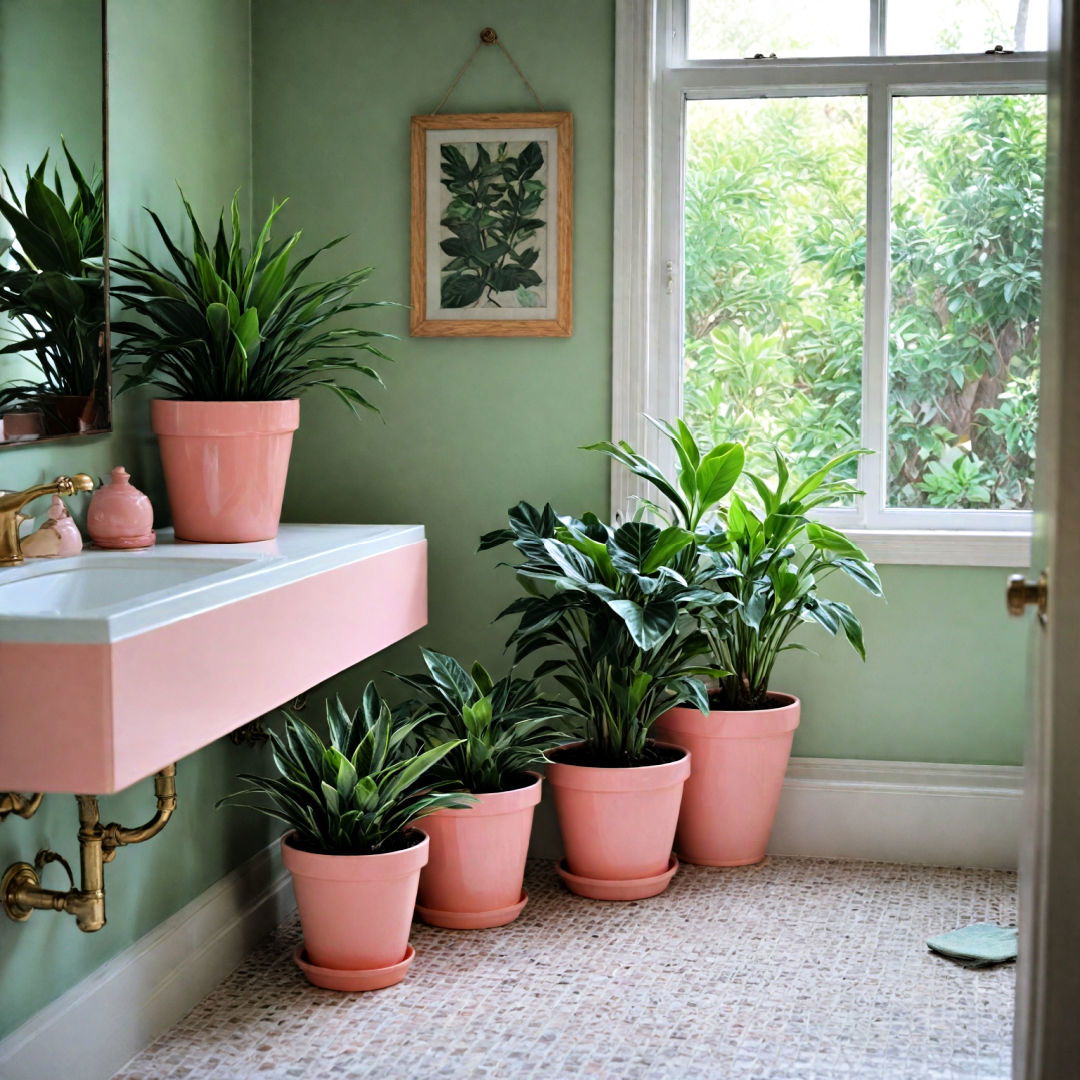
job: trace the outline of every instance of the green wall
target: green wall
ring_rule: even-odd
[[[374,264],[369,297],[408,299],[408,120],[437,102],[484,25],[494,23],[548,106],[574,111],[576,135],[575,333],[571,339],[409,340],[404,309],[373,315],[372,325],[401,334],[379,400],[385,417],[357,423],[332,401],[306,398],[290,476],[285,518],[292,521],[423,522],[430,540],[430,627],[331,684],[351,697],[364,679],[384,669],[413,670],[418,642],[499,665],[506,630],[490,620],[515,591],[496,554],[475,555],[478,534],[501,523],[503,509],[522,498],[551,501],[568,512],[607,508],[605,462],[574,447],[604,436],[610,428],[613,51],[613,0],[554,0],[538,5],[456,0],[318,0],[258,0],[249,25],[247,0],[112,0],[113,235],[149,244],[140,204],[175,211],[174,178],[204,211],[217,206],[253,174],[256,217],[277,197],[291,196],[283,225],[303,228],[310,244],[347,232],[351,238],[324,258],[327,270]],[[776,680],[806,702],[795,753],[812,756],[993,763],[1019,762],[1025,718],[1024,630],[1002,616],[1003,570],[885,567],[888,605],[859,596],[871,657],[865,666],[821,634],[804,637],[822,656],[795,655]],[[274,827],[256,818],[211,810],[239,768],[260,768],[260,753],[221,742],[180,763],[180,811],[164,833],[145,847],[122,851],[108,872],[110,926],[99,935],[81,935],[67,919],[38,913],[27,926],[0,925],[0,1036],[164,919],[267,842]],[[102,473],[121,459],[163,507],[143,403],[122,398],[113,437],[0,452],[0,486],[23,486],[66,468]],[[0,866],[46,845],[75,856],[73,800],[51,795],[36,819],[0,825]],[[531,101],[500,53],[484,50],[448,105],[454,111],[528,109]],[[126,821],[147,816],[150,784],[104,800],[105,814]],[[253,95],[248,84],[249,43],[254,57]]]
[[[146,244],[147,238],[139,207],[149,201],[175,219],[175,179],[179,179],[200,208],[217,208],[250,174],[249,0],[110,0],[112,105],[113,237],[121,242]],[[0,917],[0,1037],[150,930],[270,841],[275,829],[256,818],[213,809],[214,801],[233,787],[237,770],[261,766],[262,753],[222,741],[181,762],[178,772],[179,811],[163,833],[145,846],[123,849],[106,871],[108,927],[91,936],[78,931],[70,917],[40,912],[21,926]],[[113,436],[63,441],[42,446],[0,449],[0,488],[20,488],[63,471],[85,470],[98,476],[122,461],[162,507],[152,441],[146,428],[144,403],[125,398],[120,402]],[[12,817],[0,826],[0,868],[17,859],[31,860],[39,847],[53,847],[77,866],[75,799],[58,794],[47,796],[42,810],[30,822]],[[101,802],[104,817],[133,825],[146,820],[152,809],[152,786],[148,780]],[[64,871],[53,865],[44,877],[50,887],[65,887]],[[104,1023],[124,1023],[124,1017],[102,1018]]]
[[[291,0],[260,0],[254,10],[254,143],[257,204],[288,194],[288,225],[306,229],[312,242],[348,231],[350,239],[332,252],[334,266],[376,265],[370,294],[405,301],[408,295],[409,116],[430,111],[473,46],[478,28],[494,24],[548,107],[573,110],[575,122],[575,333],[571,339],[409,339],[406,310],[384,314],[372,324],[401,334],[380,400],[385,420],[356,423],[335,403],[305,398],[285,510],[293,521],[422,521],[431,549],[431,621],[416,641],[497,664],[507,629],[489,620],[515,593],[508,571],[494,569],[499,554],[474,555],[479,533],[500,525],[503,509],[522,498],[571,512],[608,507],[605,461],[574,449],[610,431],[613,36],[613,0],[553,0],[542,5],[505,5],[486,0],[414,0],[408,5],[362,0],[307,4],[301,19]],[[798,755],[1013,764],[1020,760],[1025,712],[1025,630],[1005,618],[1001,597],[1005,570],[886,566],[887,605],[863,595],[851,598],[865,616],[870,658],[865,665],[822,632],[803,636],[821,658],[789,653],[776,684],[801,695],[806,708],[794,749]],[[499,52],[484,49],[464,77],[445,111],[530,109],[528,93]],[[374,671],[415,666],[415,642],[408,642],[333,684],[351,694]]]

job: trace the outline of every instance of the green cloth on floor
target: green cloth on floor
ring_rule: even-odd
[[[929,938],[926,943],[930,950],[968,967],[983,967],[1015,960],[1017,955],[1017,929],[1013,927],[1003,927],[993,923],[977,923]]]

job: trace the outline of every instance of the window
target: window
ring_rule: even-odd
[[[753,469],[768,475],[774,445],[810,469],[849,447],[870,448],[850,469],[866,495],[825,512],[837,526],[853,531],[880,561],[1019,565],[1027,560],[1037,408],[1042,202],[1045,148],[1045,54],[1046,0],[834,0],[828,19],[800,0],[624,0],[618,43],[616,205],[615,435],[663,458],[641,414],[680,415],[708,441],[744,441]],[[616,510],[633,494],[625,477],[612,476]],[[623,224],[640,213],[646,228]]]

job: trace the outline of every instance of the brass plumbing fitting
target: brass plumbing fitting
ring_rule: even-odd
[[[8,815],[13,813],[25,819],[32,818],[41,805],[43,798],[43,793],[36,793],[27,796],[16,792],[0,792],[0,822],[4,821]]]
[[[154,775],[156,810],[150,820],[137,828],[127,828],[115,823],[102,825],[97,795],[78,795],[80,862],[81,876],[80,887],[76,888],[70,867],[62,857],[46,849],[38,852],[35,863],[17,862],[8,867],[0,881],[0,900],[7,915],[15,921],[25,922],[35,910],[65,911],[74,916],[79,930],[94,933],[106,924],[104,866],[115,858],[117,847],[145,842],[158,834],[165,826],[176,808],[175,763]],[[60,862],[68,872],[70,888],[64,891],[46,889],[40,885],[40,873],[49,862]]]

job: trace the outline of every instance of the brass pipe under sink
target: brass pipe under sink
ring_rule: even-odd
[[[137,828],[127,828],[116,823],[102,824],[97,795],[78,795],[80,860],[80,886],[76,889],[71,869],[62,857],[45,848],[38,852],[34,864],[17,862],[8,867],[0,881],[0,902],[9,918],[21,922],[26,921],[35,910],[65,911],[75,917],[77,927],[84,932],[94,932],[103,928],[106,924],[104,866],[114,858],[118,847],[145,842],[158,834],[168,822],[176,808],[175,763],[158,772],[154,778],[156,809],[150,820]],[[68,872],[70,888],[62,891],[41,887],[40,873],[49,862],[60,862]]]
[[[0,822],[4,821],[9,814],[14,814],[25,819],[32,818],[41,805],[44,793],[36,793],[29,795],[25,795],[15,792],[0,792]]]

